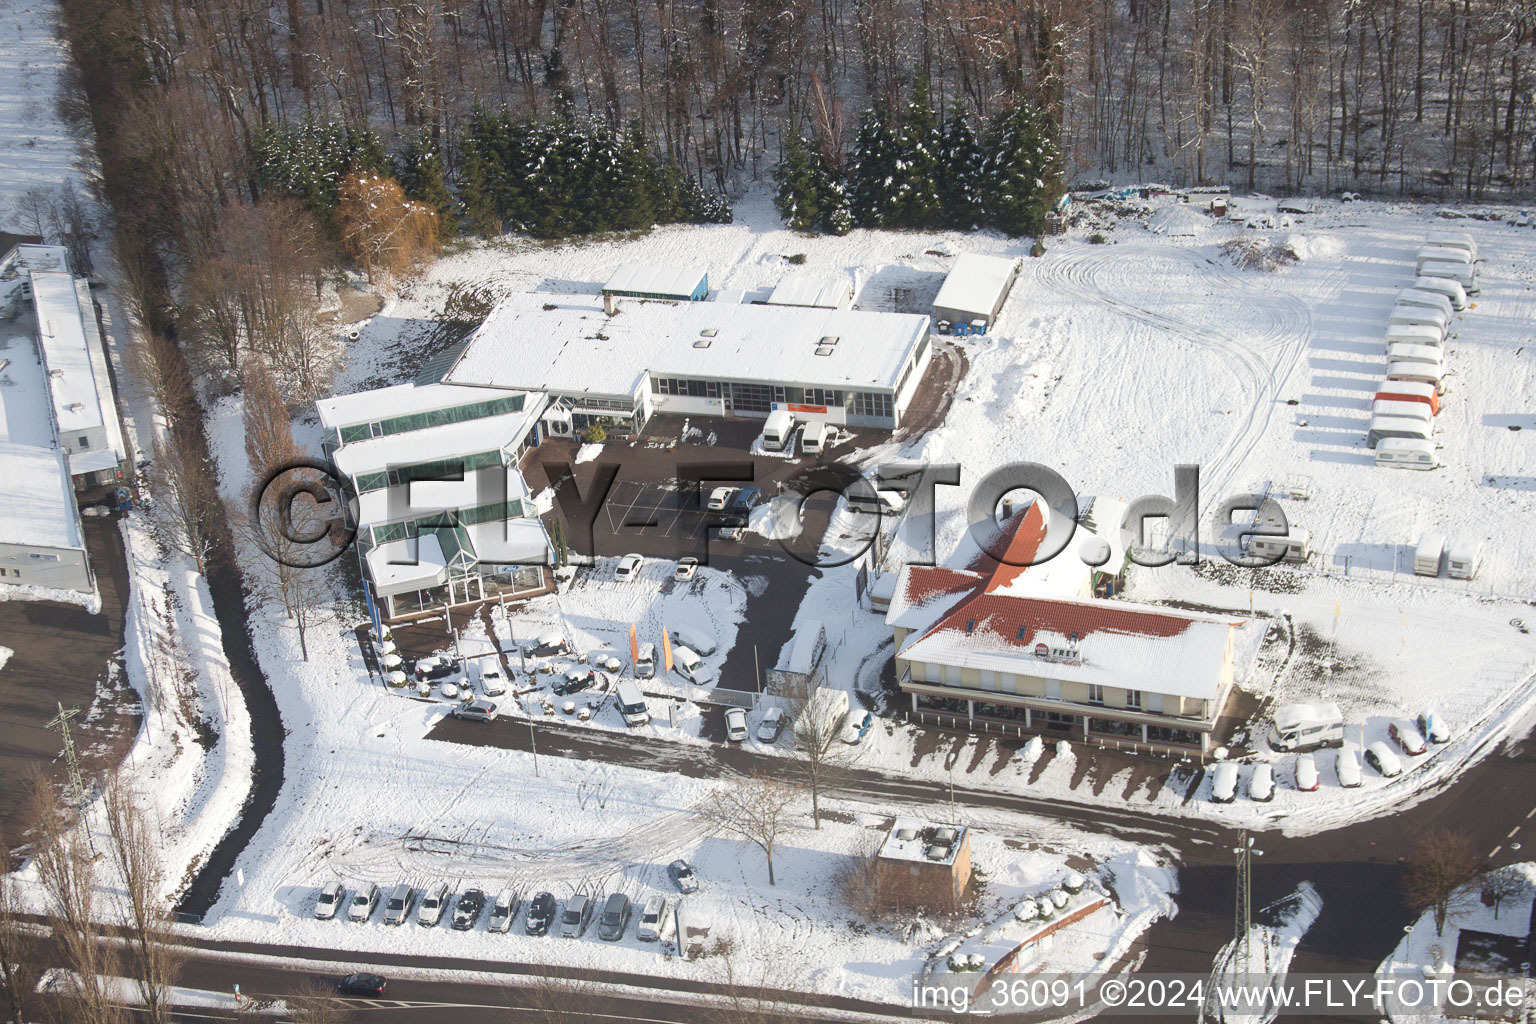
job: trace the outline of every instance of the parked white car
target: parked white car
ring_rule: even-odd
[[[330,920],[335,918],[344,901],[345,892],[341,882],[331,882],[324,886],[317,898],[314,910],[314,916],[321,920]]]
[[[690,648],[676,645],[673,649],[673,666],[675,671],[696,685],[707,685],[713,681],[713,673],[704,663],[702,658]]]
[[[644,562],[643,556],[637,553],[630,553],[621,558],[615,568],[614,573],[615,580],[621,582],[632,582],[638,578],[640,569]]]
[[[1273,799],[1275,789],[1272,764],[1266,762],[1262,762],[1255,765],[1249,781],[1249,798],[1259,802],[1268,802]]]
[[[1314,754],[1308,753],[1297,757],[1295,772],[1295,783],[1298,791],[1309,792],[1316,791],[1319,787],[1320,781]]]
[[[746,712],[742,709],[733,707],[726,710],[724,714],[727,738],[731,742],[742,742],[747,739],[748,733]]]
[[[1370,744],[1365,751],[1365,760],[1384,777],[1390,778],[1400,775],[1402,771],[1402,765],[1398,757],[1385,742],[1377,741]]]
[[[376,884],[370,882],[359,885],[355,892],[348,909],[348,920],[355,922],[365,922],[370,919],[380,900],[380,893]]]
[[[506,678],[494,655],[489,658],[481,660],[480,685],[482,696],[493,697],[504,695],[506,691]]]
[[[430,927],[436,926],[439,922],[449,898],[449,890],[447,884],[440,884],[435,888],[429,889],[424,894],[418,906],[417,915],[417,921],[419,925]]]
[[[1212,776],[1212,784],[1211,797],[1212,801],[1218,803],[1230,803],[1235,799],[1239,774],[1237,765],[1230,762],[1222,762],[1216,766]]]
[[[1355,788],[1361,786],[1363,782],[1363,776],[1359,749],[1351,745],[1340,749],[1337,754],[1336,771],[1340,785],[1345,788]]]
[[[646,900],[640,912],[636,935],[641,941],[659,941],[671,931],[672,920],[668,912],[667,900],[660,896],[652,896]]]
[[[735,488],[723,486],[712,490],[708,499],[706,508],[710,511],[722,511],[726,509],[735,492]]]
[[[693,556],[684,556],[678,560],[674,573],[674,581],[689,581],[695,576],[699,563],[697,558]]]

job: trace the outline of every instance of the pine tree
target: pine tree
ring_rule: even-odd
[[[940,203],[940,223],[942,227],[970,231],[984,220],[982,152],[979,140],[968,119],[962,113],[950,118],[944,125],[940,150],[943,155],[944,171],[938,177],[938,191]]]
[[[495,177],[494,137],[497,125],[495,120],[477,105],[471,114],[459,144],[458,186],[464,226],[483,237],[491,237],[502,232],[503,217],[493,195],[493,181]]]
[[[608,229],[639,231],[648,230],[656,223],[657,172],[638,122],[632,125],[628,134],[617,147],[617,166],[613,168],[611,184],[594,181],[610,198],[613,219]]]
[[[985,148],[987,155],[983,170],[983,202],[989,224],[1012,236],[1039,233],[1044,224],[1044,217],[1063,190],[1059,153],[1035,107],[1021,99],[991,127]]]
[[[821,227],[830,211],[818,159],[801,136],[792,133],[786,142],[784,157],[774,172],[778,185],[775,200],[776,208],[791,230],[809,231]]]
[[[941,138],[932,108],[927,76],[920,76],[914,86],[913,97],[903,113],[898,131],[898,173],[893,207],[888,221],[891,226],[918,229],[936,227],[942,218],[939,185],[941,177]]]
[[[864,111],[856,140],[847,188],[849,213],[856,226],[879,228],[893,225],[893,214],[898,204],[901,155],[900,142],[882,109],[876,108]]]
[[[443,163],[437,150],[429,138],[420,135],[409,142],[397,161],[397,177],[407,196],[414,200],[424,203],[438,212],[439,238],[446,239],[458,235],[458,215],[457,204],[447,184]]]

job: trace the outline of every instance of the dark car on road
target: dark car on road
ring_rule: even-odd
[[[526,934],[539,936],[546,935],[553,921],[556,909],[556,898],[549,892],[538,892],[530,902],[526,917],[525,930]]]
[[[348,974],[337,983],[337,990],[341,995],[356,996],[382,996],[386,987],[386,979],[376,974],[364,972]]]
[[[463,931],[471,930],[476,925],[487,900],[486,893],[477,889],[470,889],[461,894],[455,906],[451,923],[452,929]]]

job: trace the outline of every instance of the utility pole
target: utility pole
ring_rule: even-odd
[[[1241,956],[1241,973],[1247,973],[1250,966],[1251,950],[1251,857],[1262,856],[1262,851],[1254,850],[1254,841],[1248,834],[1246,829],[1239,832],[1238,845],[1233,848],[1236,871],[1236,895],[1234,911],[1234,936],[1235,940],[1234,957]]]
[[[539,777],[539,772],[537,756],[535,728],[531,715],[528,721],[530,732],[530,743],[532,752],[533,762],[536,777]]]
[[[77,810],[80,814],[81,822],[93,859],[96,854],[94,842],[85,813],[87,803],[84,784],[77,754],[67,722],[80,714],[78,708],[64,709],[61,702],[57,703],[58,713],[46,726],[50,728],[57,727],[61,734],[65,759],[70,779],[71,796]]]

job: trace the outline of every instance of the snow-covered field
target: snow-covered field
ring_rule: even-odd
[[[13,209],[15,201],[30,189],[51,191],[70,179],[81,182],[81,145],[59,116],[58,99],[69,58],[65,44],[56,36],[57,5],[49,0],[0,0],[0,27],[5,42],[0,48],[0,229],[28,235],[35,229]]]

